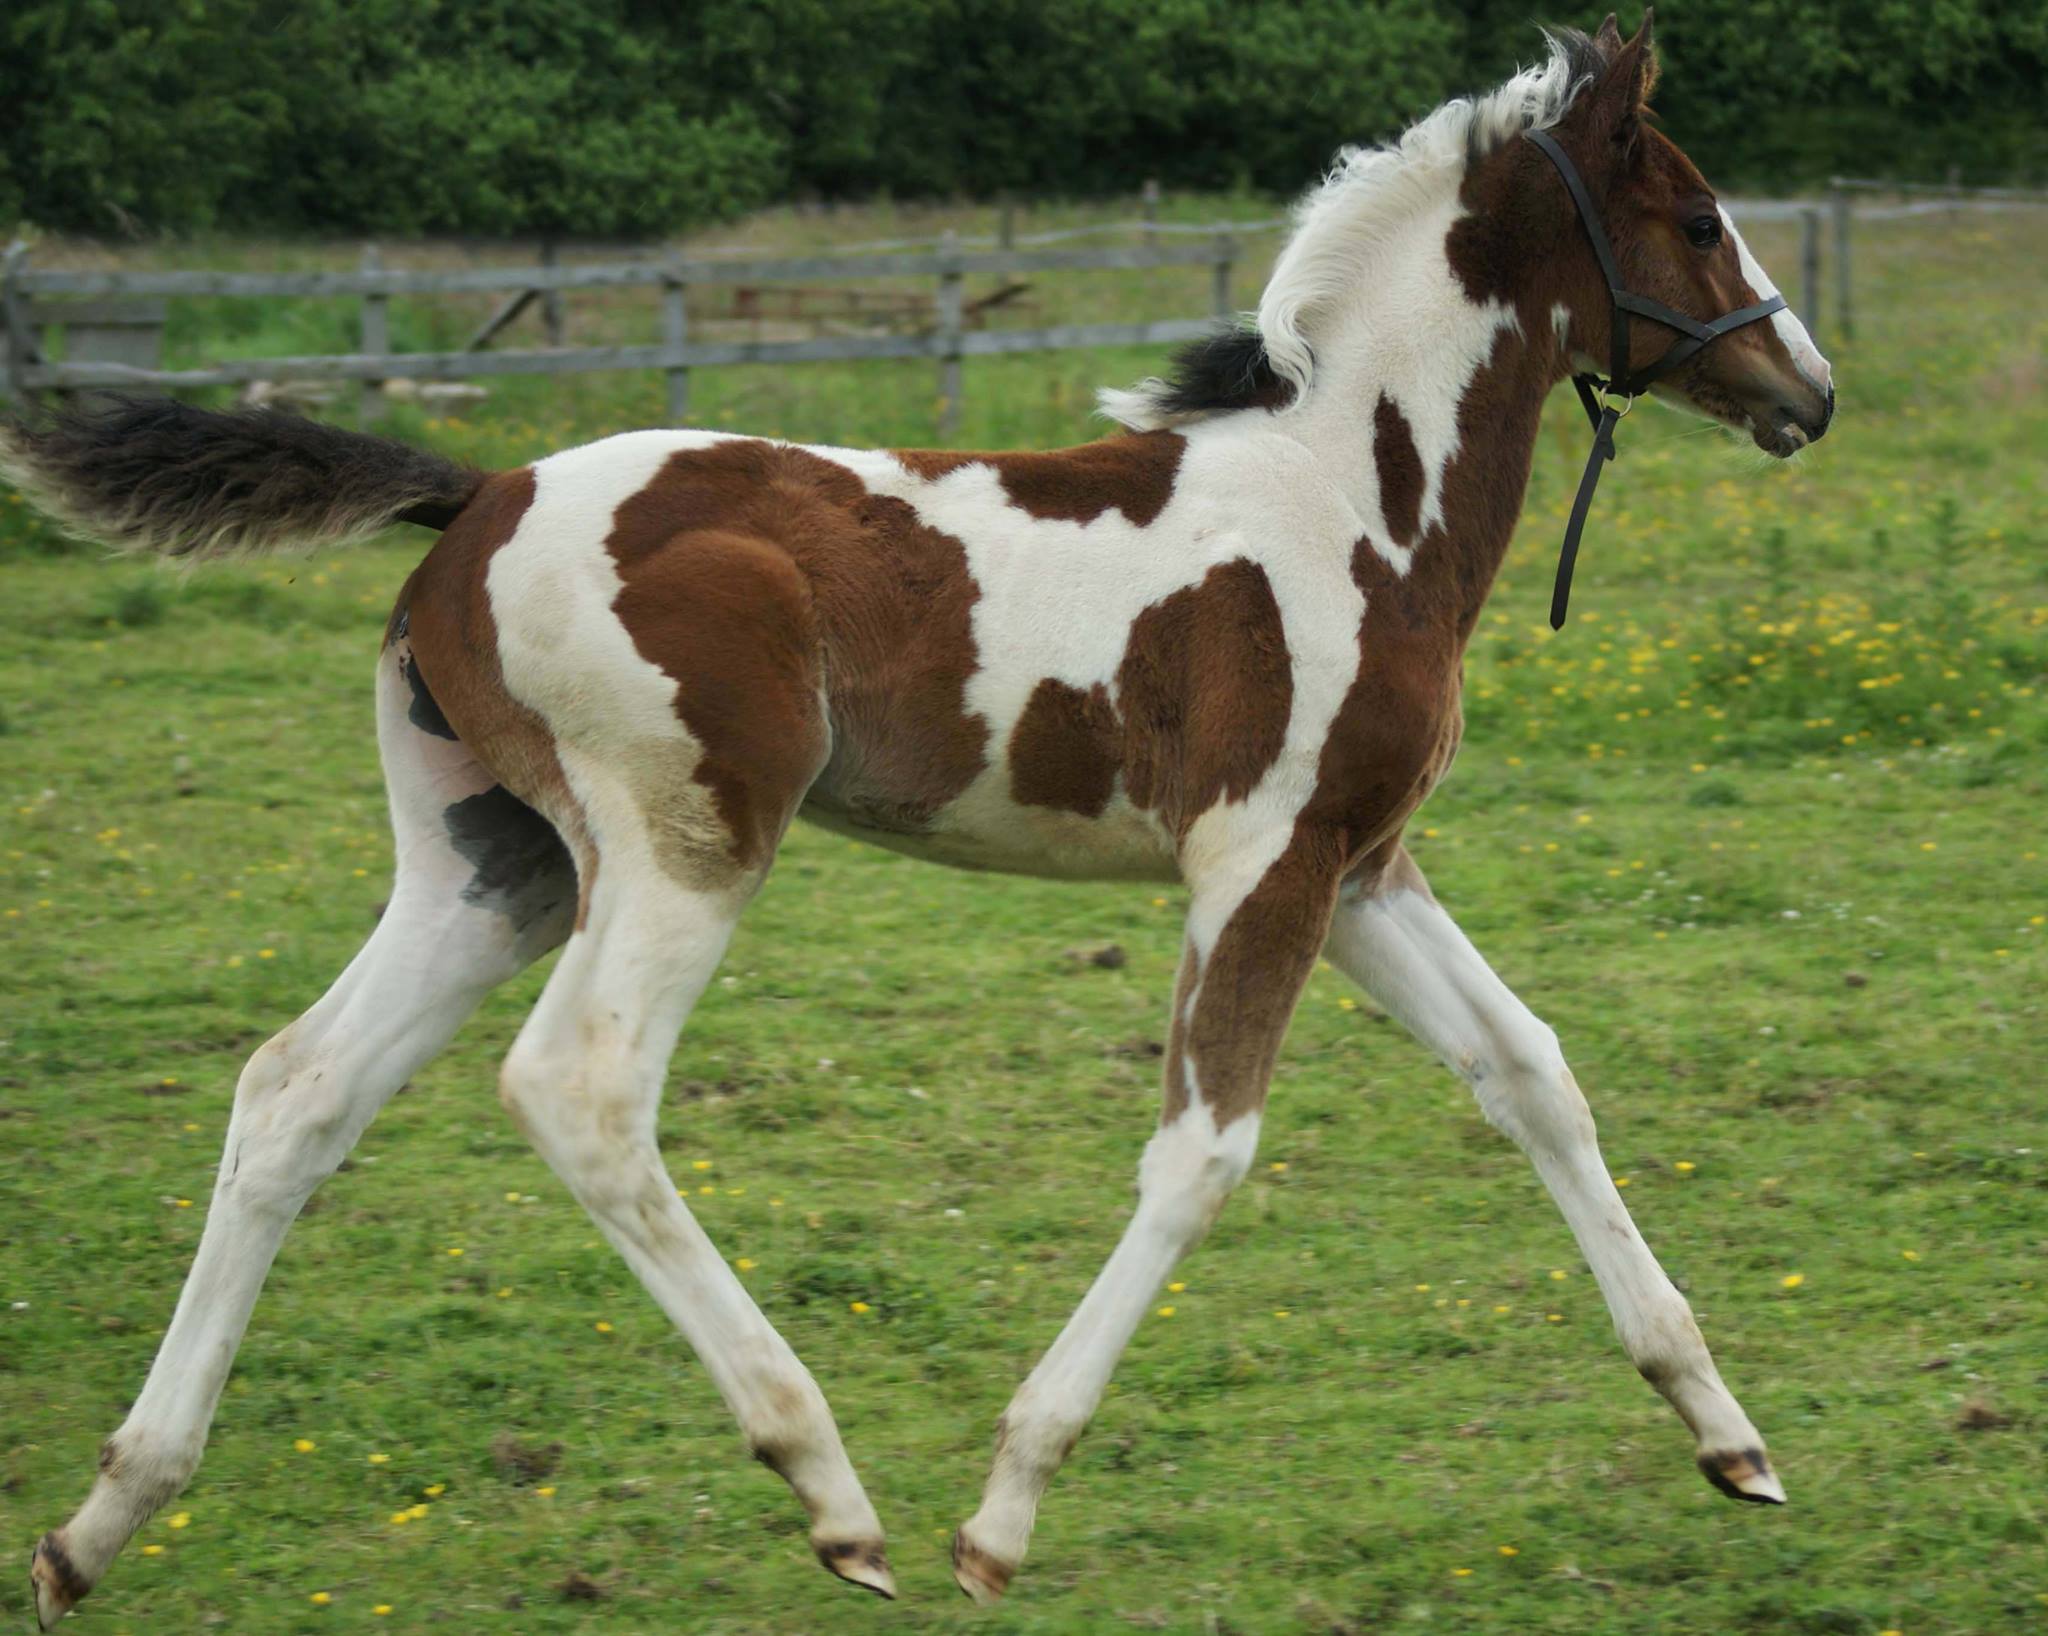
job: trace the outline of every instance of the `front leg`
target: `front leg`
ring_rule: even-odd
[[[1326,950],[1330,959],[1471,1085],[1487,1118],[1523,1147],[1566,1219],[1609,1305],[1620,1340],[1637,1369],[1672,1405],[1697,1437],[1699,1469],[1716,1488],[1733,1498],[1782,1504],[1785,1495],[1765,1455],[1763,1440],[1724,1386],[1686,1302],[1666,1276],[1634,1225],[1596,1146],[1593,1119],[1553,1033],[1508,990],[1438,904],[1404,849],[1377,878],[1346,880]]]
[[[1166,1051],[1162,1116],[1139,1167],[1139,1204],[1113,1254],[1061,1334],[1016,1394],[998,1424],[996,1453],[980,1509],[955,1535],[955,1579],[976,1602],[996,1601],[1023,1559],[1041,1495],[1092,1416],[1117,1360],[1156,1294],[1181,1258],[1200,1241],[1252,1161],[1266,1089],[1285,1030],[1327,931],[1343,863],[1336,843],[1318,834],[1298,831],[1279,845],[1232,847],[1219,864],[1195,878]]]

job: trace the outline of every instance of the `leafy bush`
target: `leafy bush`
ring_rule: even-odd
[[[1522,0],[1274,0],[1252,7],[1211,0],[563,0],[305,0],[281,11],[252,0],[23,0],[0,24],[0,217],[89,232],[239,227],[646,236],[717,219],[787,194],[919,196],[1123,192],[1154,176],[1176,186],[1298,190],[1341,143],[1384,137],[1452,92],[1492,82],[1542,49]],[[1871,7],[1830,0],[1789,11],[1761,0],[1670,0],[1658,22],[1668,70],[1658,104],[1718,179],[1789,187],[1845,168],[1907,174],[2026,175],[2048,170],[2048,141],[2033,102],[2048,68],[2048,13],[1976,0]]]

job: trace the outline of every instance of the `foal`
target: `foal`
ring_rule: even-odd
[[[985,1496],[954,1542],[955,1576],[977,1600],[998,1597],[1024,1556],[1040,1494],[1084,1428],[1152,1295],[1211,1222],[1251,1162],[1269,1077],[1299,991],[1323,952],[1471,1084],[1486,1115],[1526,1149],[1596,1274],[1628,1356],[1692,1429],[1707,1479],[1734,1498],[1782,1500],[1759,1435],[1722,1383],[1686,1307],[1628,1218],[1554,1034],[1516,1001],[1434,899],[1400,836],[1459,745],[1461,655],[1516,522],[1545,394],[1580,360],[1608,354],[1606,288],[1558,171],[1523,134],[1547,129],[1587,180],[1633,289],[1705,319],[1773,293],[1692,164],[1643,117],[1655,69],[1646,29],[1624,43],[1609,21],[1597,38],[1559,34],[1546,62],[1476,102],[1447,104],[1386,150],[1350,151],[1303,204],[1256,321],[1184,356],[1178,376],[1104,399],[1127,434],[1052,454],[869,453],[678,430],[631,433],[488,476],[411,449],[288,418],[139,403],[5,434],[8,470],[52,512],[118,546],[200,556],[340,539],[405,520],[446,530],[400,593],[377,669],[377,722],[396,832],[397,882],[368,945],[317,1005],[258,1050],[242,1075],[201,1247],[159,1355],[81,1510],[37,1546],[31,1572],[46,1628],[88,1591],[141,1522],[191,1477],[237,1343],[286,1227],[388,1097],[444,1044],[487,991],[566,939],[566,949],[502,1069],[502,1102],[694,1346],[755,1450],[797,1493],[826,1567],[892,1595],[881,1530],[818,1387],[709,1242],[665,1173],[654,1135],[666,1061],[793,815],[939,863],[1079,878],[1181,878],[1192,894],[1165,1058],[1163,1115],[1140,1164],[1138,1207],[1102,1274],[1002,1416]],[[1704,348],[1657,387],[1783,456],[1822,434],[1831,406],[1829,367],[1788,312]],[[1642,364],[1666,341],[1637,327]]]

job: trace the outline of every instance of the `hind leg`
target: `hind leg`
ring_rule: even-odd
[[[94,1585],[135,1530],[188,1481],[199,1461],[210,1420],[259,1290],[291,1221],[393,1092],[440,1050],[487,992],[563,939],[574,913],[576,884],[569,856],[546,821],[508,796],[455,738],[412,676],[403,640],[386,649],[379,666],[379,737],[392,804],[398,868],[390,904],[366,946],[316,1005],[255,1052],[240,1078],[222,1161],[199,1250],[157,1357],[128,1417],[102,1448],[99,1477],[80,1512],[38,1544],[31,1567],[38,1617],[47,1630]]]
[[[656,1146],[656,1121],[666,1066],[688,1014],[715,971],[753,883],[740,880],[728,887],[682,884],[637,837],[622,841],[620,825],[599,822],[592,829],[608,838],[596,868],[586,924],[575,934],[503,1067],[500,1093],[509,1112],[694,1348],[759,1458],[787,1481],[810,1513],[812,1546],[831,1572],[885,1596],[895,1595],[878,1519],[855,1474],[824,1395],[790,1347],[767,1320],[681,1199]]]

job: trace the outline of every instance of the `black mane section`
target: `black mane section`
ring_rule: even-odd
[[[1595,40],[1579,29],[1561,26],[1549,26],[1543,32],[1561,48],[1568,66],[1570,85],[1576,89],[1587,82],[1597,80],[1608,66],[1607,57]]]
[[[1293,387],[1274,372],[1262,338],[1256,330],[1235,325],[1183,346],[1175,354],[1166,379],[1165,390],[1154,399],[1159,409],[1172,416],[1251,408],[1277,409],[1285,406],[1292,397]]]
[[[1608,65],[1607,57],[1597,42],[1581,30],[1567,26],[1545,25],[1542,30],[1544,37],[1563,58],[1566,66],[1569,95],[1565,101],[1568,107],[1587,85],[1598,80]],[[1490,150],[1483,144],[1481,127],[1476,121],[1467,139],[1467,163],[1475,164],[1487,157]]]

